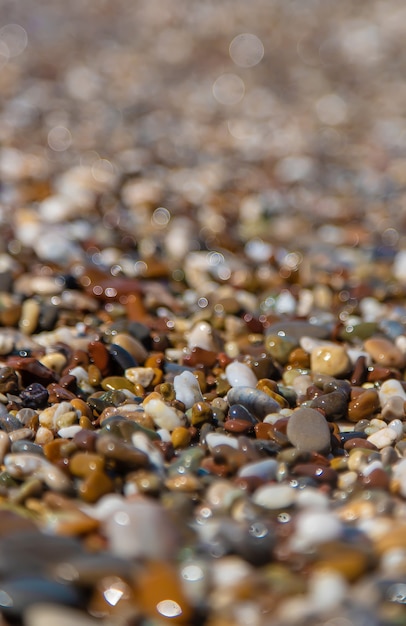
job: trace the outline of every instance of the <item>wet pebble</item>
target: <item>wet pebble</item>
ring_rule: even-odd
[[[299,451],[306,452],[319,452],[324,453],[329,451],[331,438],[330,431],[327,421],[320,412],[310,408],[299,408],[294,411],[288,421],[287,428],[287,435],[289,440]]]

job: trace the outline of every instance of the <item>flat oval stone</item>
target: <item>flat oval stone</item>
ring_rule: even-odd
[[[289,440],[299,451],[306,452],[316,452],[325,453],[329,451],[331,438],[329,425],[327,421],[319,411],[311,408],[299,408],[294,411],[288,420],[286,433]]]
[[[233,387],[227,394],[227,399],[230,405],[236,404],[240,404],[256,417],[261,420],[269,413],[278,413],[281,409],[279,404],[265,392],[249,387]]]
[[[317,346],[312,349],[310,357],[311,365],[311,369],[313,373],[323,374],[335,377],[343,376],[351,371],[352,367],[351,361],[344,346],[333,344],[326,344]]]
[[[281,484],[266,484],[259,487],[252,496],[252,499],[255,504],[262,506],[268,509],[278,509],[291,507],[295,502],[297,491],[289,485]]]
[[[107,434],[105,435],[100,435],[96,442],[96,451],[105,457],[119,462],[130,469],[135,469],[148,466],[149,461],[147,455],[143,452],[121,441],[115,437]]]
[[[374,362],[383,367],[394,368],[403,368],[405,364],[405,357],[398,347],[391,341],[385,338],[376,336],[368,339],[364,342],[364,348],[372,358]]]
[[[336,390],[319,396],[311,402],[310,407],[316,409],[321,409],[325,415],[328,421],[336,421],[345,418],[347,414],[347,397],[342,391]]]

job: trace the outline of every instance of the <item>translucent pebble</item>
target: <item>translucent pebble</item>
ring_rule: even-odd
[[[238,387],[242,386],[251,387],[255,387],[258,381],[257,378],[251,368],[246,364],[236,361],[231,363],[226,367],[225,371],[227,380],[232,387]]]
[[[183,403],[187,409],[191,408],[195,403],[203,400],[203,398],[197,378],[193,374],[192,372],[186,370],[175,377],[173,382],[176,399]]]
[[[393,429],[396,434],[396,440],[399,441],[402,439],[404,432],[403,425],[402,421],[398,419],[395,419],[388,423],[388,428]]]

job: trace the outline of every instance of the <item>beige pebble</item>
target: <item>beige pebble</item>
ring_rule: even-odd
[[[395,430],[389,427],[385,427],[368,436],[367,441],[373,444],[379,449],[381,449],[394,443],[397,438],[397,434]]]
[[[364,348],[371,357],[374,362],[384,367],[395,368],[402,368],[405,364],[405,357],[396,345],[388,339],[381,337],[371,337],[364,342]]]
[[[135,384],[140,384],[145,388],[149,386],[153,379],[155,374],[154,369],[150,367],[133,367],[125,370],[124,374],[127,379],[131,382]]]
[[[66,357],[62,353],[58,352],[50,352],[39,359],[42,364],[58,374],[60,374],[66,365],[67,361]]]
[[[40,305],[38,301],[33,298],[29,298],[23,302],[21,312],[19,323],[19,329],[25,334],[29,335],[35,332],[37,326],[40,313]]]
[[[317,346],[312,350],[310,358],[312,372],[322,374],[333,376],[342,376],[349,372],[351,368],[351,362],[346,350],[343,346],[332,344]]]
[[[0,462],[2,465],[5,456],[9,450],[10,446],[10,440],[8,434],[4,431],[0,431]]]

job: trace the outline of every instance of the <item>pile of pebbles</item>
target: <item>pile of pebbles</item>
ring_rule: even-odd
[[[1,626],[163,626],[169,623],[186,626],[399,626],[406,623],[406,260],[405,213],[406,131],[403,100],[405,8],[400,0],[354,6],[352,2],[200,2],[192,0],[98,3],[71,2],[64,9],[47,0],[34,0],[27,9],[7,0],[0,9],[0,88],[5,98],[0,111],[0,600]]]

